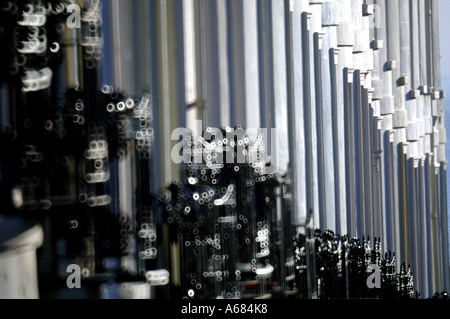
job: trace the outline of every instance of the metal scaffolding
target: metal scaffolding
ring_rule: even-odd
[[[411,262],[417,289],[425,296],[449,287],[448,277],[445,137],[443,99],[445,94],[440,87],[439,36],[436,0],[385,1],[355,0],[318,1],[296,0],[262,0],[210,1],[200,0],[130,1],[127,8],[119,8],[116,1],[102,1],[111,11],[107,17],[110,21],[133,34],[130,41],[140,42],[133,54],[148,58],[146,63],[140,62],[133,82],[116,77],[106,78],[115,86],[132,82],[132,89],[149,87],[155,102],[159,128],[155,130],[159,147],[155,149],[160,186],[170,181],[178,175],[167,154],[168,134],[174,127],[190,127],[194,120],[202,120],[202,128],[232,126],[279,128],[273,147],[277,168],[283,172],[292,167],[294,223],[302,233],[309,212],[313,212],[315,227],[353,236],[381,237],[384,250],[393,249],[401,261]],[[109,68],[115,70],[125,69],[126,60],[119,57],[134,47],[124,43],[117,47],[120,37],[110,47],[115,57]],[[142,25],[121,21],[135,11],[146,15],[145,23],[151,32],[142,31]]]
[[[293,226],[297,235],[312,239],[313,228],[358,238],[380,238],[379,251],[396,251],[396,273],[404,272],[403,263],[411,264],[415,289],[425,299],[450,288],[448,245],[448,230],[444,111],[445,92],[441,89],[438,16],[438,0],[73,0],[49,2],[63,31],[50,34],[62,46],[58,56],[48,54],[57,71],[37,100],[44,101],[54,94],[47,113],[73,114],[76,128],[88,132],[78,149],[94,153],[104,151],[108,134],[100,129],[93,133],[84,126],[100,123],[107,117],[119,146],[117,151],[98,165],[111,165],[110,184],[89,185],[69,174],[63,177],[85,188],[83,201],[73,185],[65,194],[69,205],[89,204],[87,194],[99,192],[98,202],[110,198],[107,204],[94,204],[87,209],[87,221],[101,219],[89,210],[101,205],[107,218],[120,216],[126,254],[120,258],[121,267],[135,276],[146,269],[145,262],[136,258],[141,245],[151,245],[135,235],[141,231],[150,233],[153,229],[138,229],[137,215],[144,218],[156,200],[150,195],[186,177],[171,155],[178,140],[172,136],[176,128],[188,128],[195,137],[212,128],[267,129],[269,142],[266,157],[271,166],[260,170],[286,178],[270,191],[261,187],[258,192],[268,196],[266,213],[280,228]],[[182,253],[185,248],[181,239],[173,235],[172,226],[162,223],[162,248],[165,252],[160,263],[171,267],[172,293],[182,285]],[[90,5],[100,8],[92,31],[86,20],[84,29],[64,27],[64,15],[56,9],[61,5],[78,4],[88,14]],[[242,176],[230,170],[242,184],[242,205],[260,232],[270,228],[255,216],[259,202]],[[28,116],[34,98],[20,91],[21,80],[16,74],[0,73],[0,91],[28,97],[18,116]],[[14,120],[17,101],[4,94],[0,102],[2,133]],[[14,62],[17,69],[42,67],[40,60],[20,61],[14,48],[1,56]],[[294,261],[281,254],[279,277],[292,276]],[[91,157],[84,155],[79,159],[67,155],[67,171],[76,172]],[[88,222],[87,232],[92,236],[85,240],[83,254],[92,258],[95,240]],[[145,145],[136,141],[151,131],[151,152],[141,153]],[[308,277],[309,298],[316,294],[317,278],[313,268],[314,278]],[[14,2],[9,2],[11,8],[1,7],[1,13],[13,23]],[[6,27],[5,37],[14,46],[16,26]],[[102,47],[102,58],[96,56],[91,47]],[[84,43],[86,33],[91,33],[94,44]],[[33,136],[25,128],[20,134],[33,141]],[[280,231],[280,243],[292,242]],[[59,130],[59,142],[69,135]],[[346,238],[338,240],[344,243],[358,245]],[[313,255],[313,249],[307,246],[305,255]],[[93,261],[85,268],[94,273]],[[256,178],[249,169],[247,178]],[[231,196],[225,187],[222,196]],[[36,145],[45,147],[44,142],[37,140]],[[25,0],[17,6],[25,7]],[[253,269],[249,261],[245,267]],[[45,254],[52,249],[44,247]]]

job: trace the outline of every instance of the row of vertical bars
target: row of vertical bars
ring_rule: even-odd
[[[177,127],[188,127],[195,131],[199,120],[203,128],[241,125],[245,128],[277,128],[277,135],[273,138],[271,159],[281,173],[292,169],[294,198],[292,221],[301,233],[311,213],[316,228],[329,229],[337,233],[382,238],[383,251],[394,250],[399,258],[398,264],[411,262],[416,288],[424,297],[449,288],[445,139],[443,103],[444,94],[440,86],[439,34],[437,0],[339,0],[319,1],[297,0],[134,0],[130,1],[102,0],[105,40],[103,81],[131,95],[140,95],[144,90],[153,95],[156,141],[152,167],[152,190],[179,178],[179,169],[171,160],[171,131]]]

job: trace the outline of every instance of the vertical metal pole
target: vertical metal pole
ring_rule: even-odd
[[[336,70],[336,122],[335,127],[337,131],[336,138],[337,149],[334,154],[339,158],[339,163],[335,166],[337,175],[339,173],[339,180],[340,204],[338,209],[340,209],[340,234],[347,234],[352,233],[352,220],[355,215],[353,185],[354,187],[353,177],[354,178],[353,172],[354,166],[351,160],[352,144],[352,139],[353,135],[351,130],[352,124],[350,105],[351,96],[349,83],[353,81],[353,75],[349,73],[348,68],[353,68],[352,51],[352,47],[354,43],[354,36],[352,28],[351,7],[351,0],[338,0],[338,6],[339,16],[337,30],[337,45],[339,48],[338,64]]]
[[[308,50],[308,59],[304,61],[308,63],[308,68],[305,73],[305,76],[308,77],[309,90],[308,94],[308,103],[304,104],[308,107],[308,129],[307,133],[309,138],[309,147],[310,161],[308,166],[310,171],[311,184],[310,189],[310,209],[312,209],[314,216],[313,220],[316,228],[321,224],[319,200],[319,179],[318,156],[318,143],[317,128],[318,124],[317,117],[317,106],[316,87],[315,87],[317,75],[315,71],[315,67],[314,40],[316,33],[321,32],[321,3],[310,3],[309,11],[306,15],[306,23],[308,32],[304,33],[307,37],[307,46],[304,47]]]
[[[303,71],[302,28],[302,13],[304,9],[300,0],[289,1],[289,6],[286,5],[286,11],[289,12],[288,18],[289,24],[287,28],[287,36],[288,52],[289,56],[288,60],[289,90],[288,88],[289,98],[288,106],[289,116],[289,146],[291,150],[290,154],[292,174],[294,199],[293,204],[293,223],[296,227],[306,224],[307,211],[306,166],[307,161],[305,153],[306,148],[305,133],[305,121],[303,97],[304,92]]]
[[[402,242],[406,244],[403,229],[404,216],[407,212],[404,199],[406,195],[405,188],[406,184],[402,183],[404,175],[404,166],[402,162],[403,154],[403,147],[401,143],[405,142],[404,134],[404,130],[406,118],[406,112],[404,109],[404,92],[403,87],[399,86],[399,82],[401,74],[400,65],[401,61],[400,44],[398,40],[400,36],[399,13],[399,1],[386,1],[385,6],[386,11],[387,37],[387,49],[388,59],[392,75],[392,93],[394,97],[394,112],[392,116],[392,122],[394,130],[394,149],[393,158],[394,162],[393,169],[394,184],[393,185],[394,197],[395,231],[395,251],[400,258],[397,264],[397,271],[399,271],[401,263],[408,257],[405,253]]]
[[[231,125],[230,110],[231,106],[230,101],[230,83],[229,64],[228,47],[229,43],[228,26],[228,14],[226,0],[217,0],[217,35],[218,53],[219,83],[219,103],[218,107],[220,107],[220,123],[221,127],[227,127]]]
[[[272,38],[272,55],[273,74],[274,122],[274,126],[277,130],[276,143],[276,147],[271,149],[277,153],[271,155],[272,162],[275,159],[275,167],[281,172],[287,172],[289,161],[289,145],[288,118],[287,114],[288,100],[287,83],[288,85],[287,72],[286,31],[285,24],[285,4],[284,0],[271,0],[271,16]],[[255,102],[259,110],[259,98]],[[250,113],[257,117],[259,113]],[[259,125],[259,123],[254,123]]]
[[[334,67],[333,62],[334,56],[333,49],[337,47],[337,36],[336,32],[338,21],[338,11],[336,3],[334,2],[326,2],[322,4],[322,26],[324,35],[322,41],[322,47],[320,51],[321,77],[320,87],[322,87],[321,94],[321,112],[322,118],[321,128],[323,137],[321,142],[322,146],[323,166],[324,171],[323,178],[323,189],[326,199],[324,203],[325,228],[336,232],[338,218],[336,208],[336,200],[335,165],[334,142],[333,133],[334,129],[333,94],[333,87],[332,74]]]
[[[245,90],[243,58],[242,34],[241,30],[243,29],[242,20],[243,10],[241,1],[227,1],[228,9],[228,22],[230,33],[230,47],[229,49],[230,53],[229,57],[230,65],[231,106],[231,126],[240,125],[245,125],[246,121],[245,104]]]
[[[242,11],[243,55],[243,59],[245,94],[244,100],[245,104],[246,120],[244,124],[246,129],[251,128],[260,128],[260,108],[259,69],[258,46],[258,41],[257,8],[258,4],[257,0],[242,0]]]

